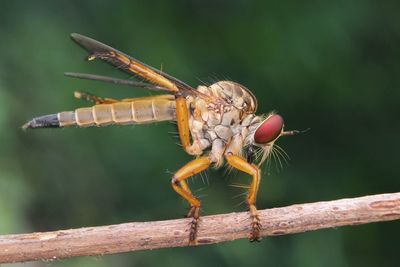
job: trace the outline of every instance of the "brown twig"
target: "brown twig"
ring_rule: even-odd
[[[0,236],[0,263],[22,262],[36,260],[51,260],[78,256],[99,255],[160,248],[188,246],[188,227],[191,219],[179,219],[166,221],[125,223],[124,224],[36,233]],[[364,224],[373,222],[395,220],[400,219],[400,193],[392,193],[331,201],[293,205],[288,207],[260,210],[260,217],[263,227],[262,236],[271,236],[289,234],[348,225]],[[242,212],[202,217],[198,234],[198,244],[202,245],[234,240],[246,237],[251,229],[248,212]]]

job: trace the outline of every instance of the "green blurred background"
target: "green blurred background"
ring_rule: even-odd
[[[252,90],[259,100],[259,113],[276,110],[284,116],[288,129],[312,129],[304,135],[278,140],[292,158],[287,167],[278,172],[273,164],[270,173],[265,169],[258,201],[259,208],[269,208],[301,203],[399,191],[400,111],[400,3],[396,1],[311,1],[307,3],[291,1],[66,1],[50,1],[0,1],[0,234],[44,231],[136,221],[162,220],[182,217],[186,212],[186,205],[170,188],[170,174],[191,159],[177,144],[174,124],[77,129],[22,131],[20,126],[32,117],[88,105],[72,97],[73,90],[85,90],[99,95],[119,98],[149,95],[146,91],[89,81],[76,80],[64,77],[63,72],[76,71],[128,77],[102,62],[84,62],[85,52],[69,40],[69,33],[76,32],[91,36],[167,72],[192,85],[228,78],[243,84]],[[375,224],[341,228],[287,236],[268,238],[256,244],[243,240],[210,246],[156,250],[108,256],[79,258],[51,262],[22,264],[23,266],[284,266],[399,266],[399,221]],[[227,185],[250,180],[240,173],[226,175],[224,170],[209,170],[209,185],[196,178],[191,183],[204,202],[204,215],[244,210],[242,190]]]

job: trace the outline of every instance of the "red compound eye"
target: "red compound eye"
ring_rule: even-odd
[[[273,114],[261,123],[259,127],[256,130],[254,136],[255,143],[261,144],[265,144],[270,142],[274,140],[279,136],[282,131],[284,124],[283,118],[279,115],[275,114]]]

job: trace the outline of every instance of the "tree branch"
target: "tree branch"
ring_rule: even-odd
[[[99,255],[160,248],[188,246],[188,231],[190,219],[179,219],[177,220],[127,223],[114,225],[47,232],[0,236],[0,263],[22,262],[36,260],[51,260],[78,256]],[[293,205],[288,207],[260,210],[259,213],[263,228],[262,236],[272,236],[297,233],[321,229],[350,225],[364,224],[373,222],[395,220],[400,220],[400,193],[392,193],[331,201]],[[247,237],[250,230],[249,214],[244,212],[202,217],[198,234],[198,244],[202,245],[234,240]]]

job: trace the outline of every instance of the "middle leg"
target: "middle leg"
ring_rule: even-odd
[[[190,225],[189,242],[193,244],[196,240],[198,226],[200,214],[200,210],[201,202],[193,195],[186,182],[187,179],[207,169],[211,165],[211,160],[207,157],[200,157],[188,163],[176,172],[171,181],[172,186],[175,191],[190,203],[190,209],[187,217],[192,218],[191,227]]]

